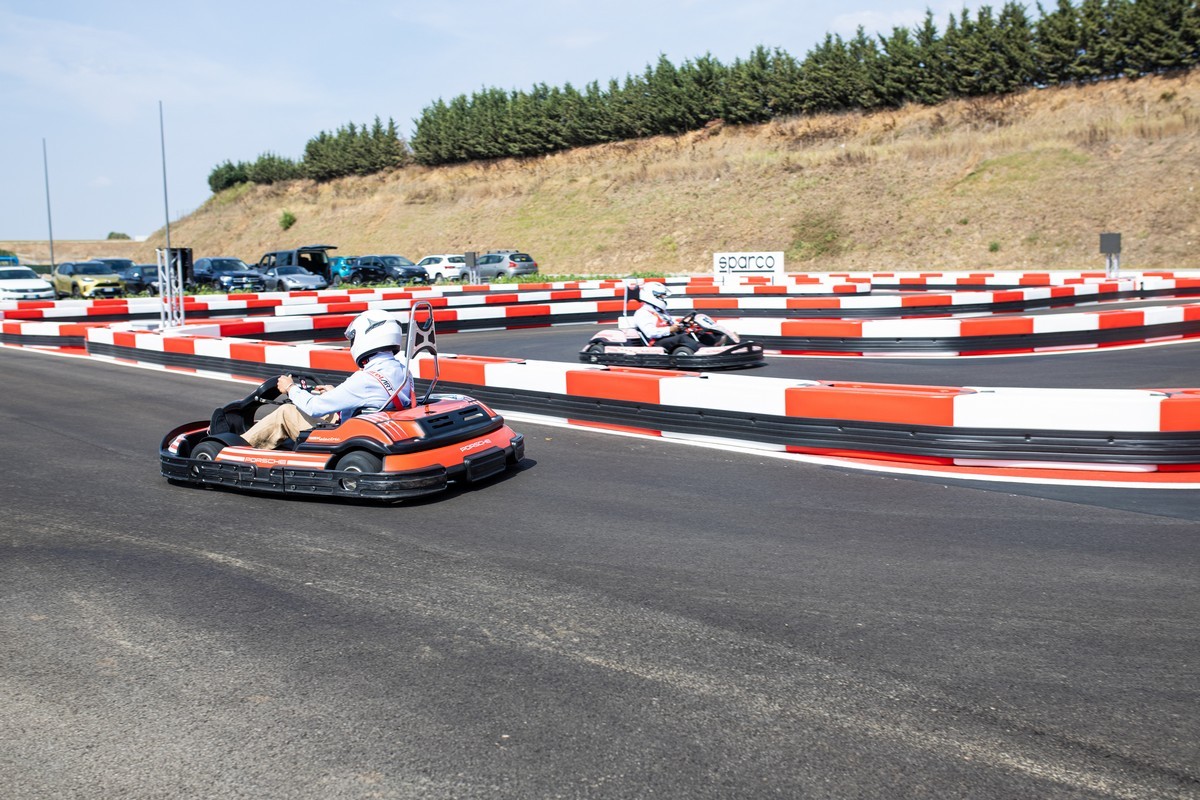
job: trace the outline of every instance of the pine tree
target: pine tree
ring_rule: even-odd
[[[881,55],[880,54],[878,76],[875,88],[880,105],[891,107],[898,107],[909,101],[917,99],[916,89],[921,72],[921,58],[917,43],[907,28],[895,27],[888,38],[880,37]]]
[[[1079,13],[1071,0],[1059,0],[1055,11],[1047,14],[1042,6],[1038,4],[1040,17],[1034,32],[1034,48],[1036,56],[1036,82],[1047,85],[1075,81],[1084,77],[1079,62],[1079,54],[1081,49]]]
[[[1138,0],[1123,6],[1119,34],[1125,55],[1125,73],[1131,77],[1163,70],[1185,67],[1195,63],[1195,39],[1189,42],[1189,16],[1195,20],[1196,8],[1195,0]]]
[[[918,69],[909,94],[911,98],[920,103],[932,105],[942,102],[949,96],[949,85],[946,66],[948,59],[947,47],[934,22],[932,12],[927,11],[922,25],[914,31],[918,61]]]

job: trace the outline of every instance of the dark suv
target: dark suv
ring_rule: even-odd
[[[329,284],[333,284],[333,278],[328,251],[338,249],[335,245],[309,245],[293,249],[274,251],[263,254],[255,268],[262,272],[275,267],[296,266],[323,277]]]
[[[398,255],[369,255],[353,258],[352,262],[361,266],[377,267],[385,271],[386,279],[396,281],[400,283],[417,282],[427,283],[429,279],[428,273],[409,259]]]
[[[194,285],[207,285],[219,291],[229,292],[236,291],[247,291],[260,292],[265,291],[265,282],[263,276],[248,266],[240,258],[226,257],[208,257],[195,260],[193,267]]]

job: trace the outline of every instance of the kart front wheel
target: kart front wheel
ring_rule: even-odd
[[[225,446],[222,442],[209,440],[201,443],[194,448],[191,454],[191,458],[204,461],[214,461],[216,456]]]
[[[358,450],[348,454],[338,461],[335,468],[338,471],[360,473],[379,473],[382,468],[382,461],[379,456],[365,451]],[[341,487],[347,491],[355,491],[358,487],[358,479],[348,477],[340,480]]]
[[[585,351],[591,363],[599,363],[599,357],[605,353],[605,345],[598,342],[589,345]]]

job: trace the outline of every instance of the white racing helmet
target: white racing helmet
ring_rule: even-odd
[[[398,319],[384,310],[372,309],[361,313],[350,323],[344,334],[350,344],[352,357],[360,368],[365,360],[375,353],[386,350],[396,353],[400,352],[403,345],[403,328]]]
[[[641,285],[639,297],[641,301],[661,311],[666,311],[667,305],[666,298],[672,295],[670,289],[660,282],[649,282]]]

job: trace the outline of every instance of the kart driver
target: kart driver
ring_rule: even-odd
[[[672,292],[661,282],[650,282],[642,285],[639,295],[642,305],[634,312],[634,324],[651,345],[663,347],[669,352],[679,347],[684,347],[694,352],[701,345],[696,339],[683,331],[683,325],[666,311],[666,299]]]
[[[290,399],[292,403],[282,404],[241,435],[253,448],[274,449],[287,438],[296,439],[300,432],[311,429],[320,422],[333,422],[358,409],[393,410],[409,406],[413,391],[413,381],[404,361],[399,355],[403,341],[403,328],[398,320],[383,310],[368,310],[357,316],[345,330],[352,356],[360,369],[337,386],[321,385],[307,391],[296,384],[291,375],[281,375],[277,382],[277,389]]]

